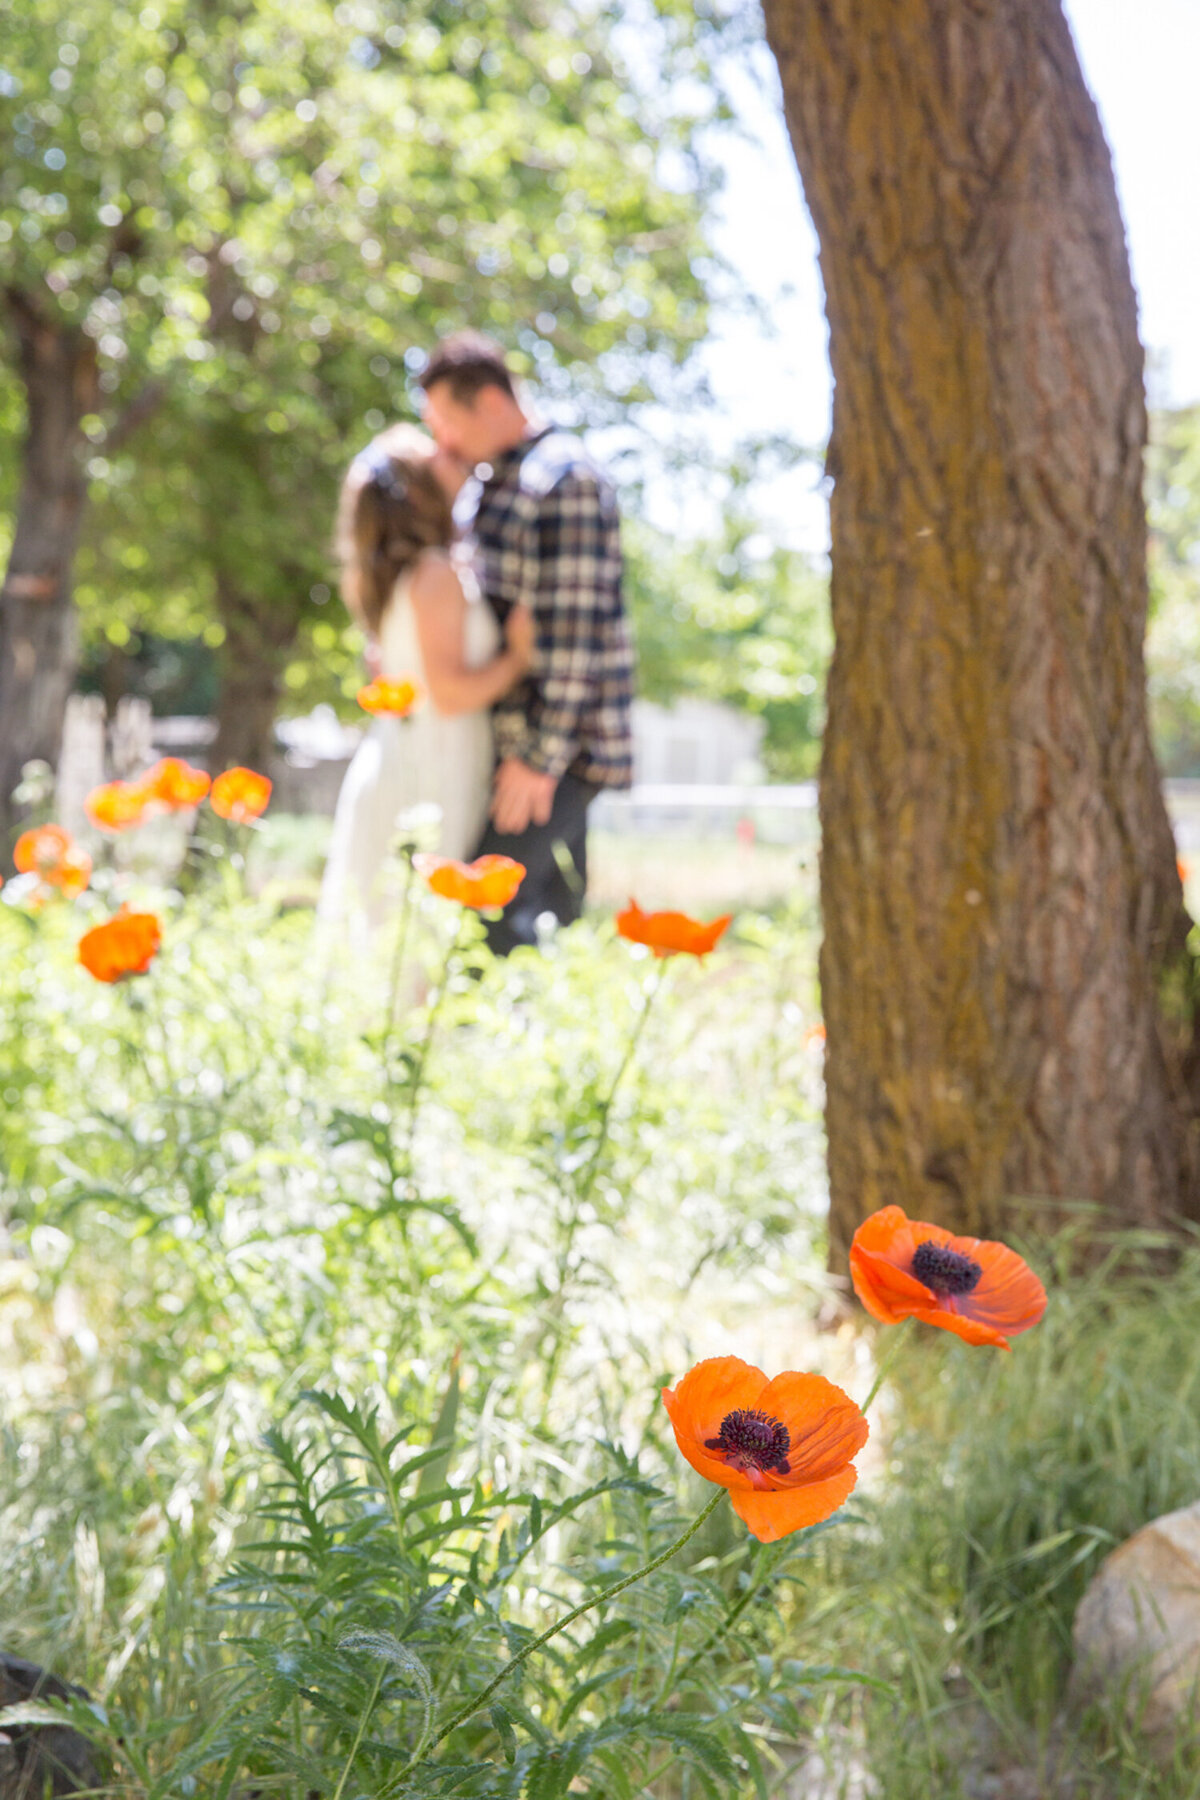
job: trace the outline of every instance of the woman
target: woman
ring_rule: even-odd
[[[342,487],[335,538],[345,603],[372,643],[374,671],[386,680],[412,680],[423,696],[408,718],[376,717],[347,772],[340,792],[318,911],[321,920],[359,919],[372,931],[387,913],[380,880],[399,814],[414,805],[433,803],[441,810],[441,854],[469,857],[484,828],[494,767],[490,706],[525,674],[533,659],[533,623],[528,610],[518,607],[506,623],[505,640],[457,546],[451,506],[465,475],[459,464],[416,427],[400,424],[379,435],[353,462]]]

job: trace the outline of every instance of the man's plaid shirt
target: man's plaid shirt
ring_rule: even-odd
[[[549,427],[496,458],[490,476],[480,484],[472,528],[476,567],[483,592],[502,622],[517,602],[531,607],[536,623],[538,658],[533,675],[498,702],[493,713],[498,756],[517,757],[536,770],[558,777],[567,772],[600,786],[625,789],[632,781],[631,717],[633,652],[623,601],[619,522],[614,493],[571,435]]]

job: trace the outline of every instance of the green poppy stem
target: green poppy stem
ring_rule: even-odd
[[[913,1321],[911,1314],[903,1320],[894,1332],[891,1343],[886,1353],[878,1365],[874,1381],[860,1410],[865,1415],[879,1391],[891,1368],[901,1348]]]
[[[669,959],[660,959],[656,973],[645,993],[643,1003],[619,1065],[601,1107],[600,1131],[575,1196],[577,1210],[590,1198],[609,1137],[614,1103],[621,1084],[634,1059],[653,1005],[661,990],[667,973]]]
[[[777,1544],[759,1544],[756,1551],[754,1572],[748,1580],[746,1588],[723,1619],[710,1633],[704,1642],[687,1659],[679,1670],[676,1679],[677,1686],[699,1664],[706,1658],[720,1641],[727,1637],[738,1620],[766,1589],[769,1579],[773,1575],[777,1552]]]
[[[609,1139],[615,1099],[625,1077],[635,1058],[650,1012],[665,982],[670,959],[662,958],[644,993],[643,1001],[619,1064],[599,1109],[600,1127],[589,1158],[573,1188],[570,1198],[571,1209],[557,1258],[558,1285],[550,1302],[551,1317],[559,1318],[564,1310],[571,1257],[583,1210],[591,1198]],[[548,1394],[556,1382],[564,1341],[559,1335],[553,1345],[545,1366],[545,1389]]]
[[[718,1487],[706,1506],[684,1533],[663,1552],[634,1573],[609,1586],[599,1594],[575,1607],[517,1653],[480,1693],[459,1710],[434,1738],[430,1748],[434,1748],[485,1705],[498,1687],[512,1675],[529,1656],[585,1614],[607,1603],[673,1558],[696,1534],[708,1520],[727,1491],[722,1487]]]
[[[388,989],[387,1008],[382,1045],[382,1058],[385,1081],[391,1086],[390,1053],[391,1040],[395,1029],[400,983],[402,978],[413,886],[412,850],[406,848],[402,854],[405,867],[405,879],[399,910]]]
[[[428,1011],[425,1031],[417,1053],[416,1065],[412,1072],[407,1125],[407,1147],[406,1154],[408,1177],[412,1180],[419,1104],[426,1077],[435,1029],[464,940],[467,912],[465,908],[460,911],[459,922],[447,952],[440,981]]]

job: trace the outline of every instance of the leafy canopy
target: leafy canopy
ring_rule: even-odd
[[[1200,409],[1189,408],[1159,415],[1154,419],[1147,480],[1150,533],[1150,621],[1147,638],[1147,657],[1152,729],[1160,762],[1168,775],[1194,776],[1200,772]]]
[[[697,132],[721,107],[708,84],[659,81],[650,100],[629,76],[614,48],[620,16],[604,6],[557,9],[534,0],[419,0],[411,6],[293,0],[164,0],[136,11],[94,0],[0,0],[5,60],[0,76],[0,226],[12,287],[33,302],[51,329],[81,328],[98,342],[106,409],[84,421],[96,514],[81,564],[85,641],[128,645],[139,629],[221,640],[236,597],[249,595],[263,654],[278,654],[328,590],[328,530],[337,480],[350,453],[388,418],[411,409],[410,372],[439,331],[470,322],[495,332],[549,393],[583,396],[591,417],[610,417],[658,391],[704,330],[707,262],[699,221],[709,178],[695,148]],[[662,69],[704,73],[705,47],[724,23],[664,7],[639,19],[639,35]],[[134,436],[122,433],[131,406],[151,414]]]

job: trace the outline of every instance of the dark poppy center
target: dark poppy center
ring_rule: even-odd
[[[738,1409],[726,1415],[721,1424],[718,1437],[705,1440],[705,1448],[725,1455],[732,1466],[744,1469],[748,1467],[784,1474],[789,1473],[788,1455],[790,1440],[788,1429],[782,1422],[758,1410]]]
[[[965,1254],[927,1239],[918,1246],[912,1261],[912,1274],[937,1294],[959,1296],[972,1292],[984,1274],[981,1265]]]

